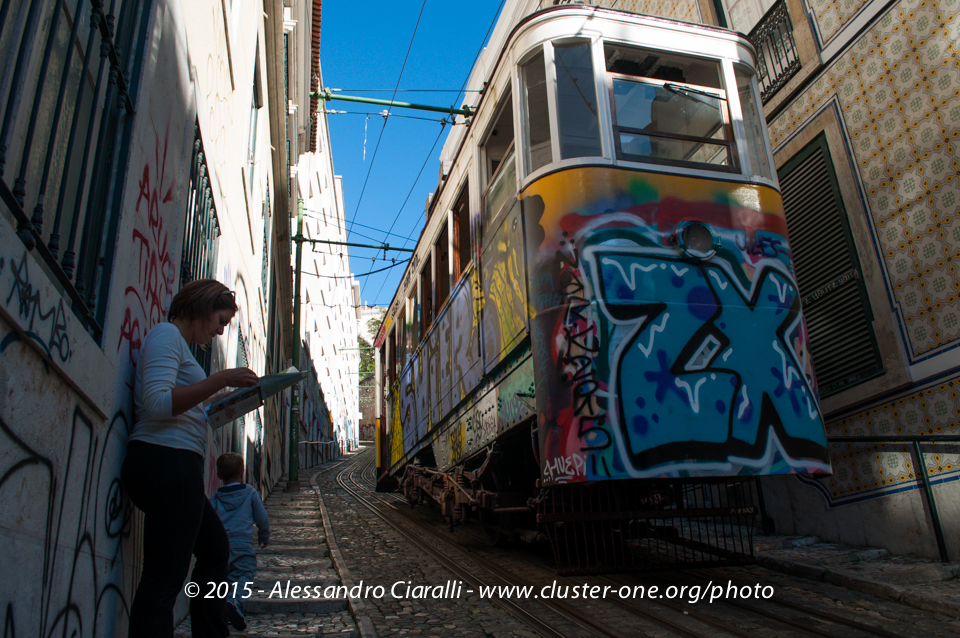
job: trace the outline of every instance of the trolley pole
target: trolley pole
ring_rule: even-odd
[[[296,244],[294,294],[292,350],[292,358],[293,366],[299,370],[300,348],[301,278],[303,234],[303,198],[297,198],[297,234],[293,239]],[[299,383],[292,386],[291,394],[289,448],[289,473],[286,492],[300,492],[299,467]]]

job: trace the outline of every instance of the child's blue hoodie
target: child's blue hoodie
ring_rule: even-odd
[[[224,525],[232,547],[235,541],[251,542],[252,527],[255,523],[258,530],[258,540],[261,544],[269,542],[270,535],[269,520],[259,493],[250,485],[235,483],[218,489],[216,493],[209,499]]]

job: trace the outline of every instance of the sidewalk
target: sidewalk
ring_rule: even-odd
[[[890,555],[888,550],[824,543],[814,536],[756,536],[754,540],[754,553],[760,566],[792,575],[833,584],[918,608],[960,618],[960,562],[948,563]]]
[[[322,637],[359,638],[360,633],[348,609],[348,601],[342,597],[329,597],[322,595],[327,587],[340,585],[341,581],[331,560],[320,509],[319,496],[314,483],[302,477],[300,493],[285,493],[286,479],[282,477],[264,503],[270,520],[271,540],[266,549],[258,549],[258,569],[253,589],[256,593],[243,603],[247,616],[247,629],[241,632],[231,628],[231,636],[238,638],[285,638]],[[190,638],[190,615],[175,630],[174,638]],[[309,598],[294,593],[297,586],[309,588]]]

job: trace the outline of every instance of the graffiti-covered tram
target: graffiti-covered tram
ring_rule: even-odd
[[[424,500],[438,505],[452,525],[474,517],[496,538],[506,535],[550,538],[562,573],[642,568],[667,562],[728,563],[749,556],[758,503],[753,477],[772,474],[830,472],[825,438],[783,210],[761,112],[752,45],[740,35],[724,30],[595,8],[566,6],[535,13],[499,38],[495,30],[487,59],[476,68],[470,84],[486,87],[475,117],[446,141],[441,182],[428,204],[428,222],[376,340],[380,405],[377,445],[378,488],[401,490],[413,505]]]

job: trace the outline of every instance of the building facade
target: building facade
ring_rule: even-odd
[[[289,96],[291,82],[308,87],[319,34],[319,3],[270,0],[125,0],[121,2],[32,0],[2,3],[0,54],[9,63],[0,86],[0,365],[0,512],[9,523],[2,531],[0,599],[4,625],[22,635],[122,636],[140,571],[141,517],[125,495],[118,476],[133,418],[133,384],[140,346],[149,328],[166,320],[171,300],[184,282],[214,276],[235,291],[240,311],[210,349],[194,353],[209,372],[244,364],[262,375],[288,368],[292,355],[291,191],[300,147],[287,144],[309,139],[311,103],[308,90]],[[219,487],[213,467],[217,454],[231,449],[245,455],[248,480],[265,495],[287,469],[290,391],[208,437],[207,491]],[[318,390],[324,386],[314,373],[302,390],[312,397],[311,420],[334,422]]]
[[[293,162],[290,169],[291,233],[297,237],[298,213],[302,218],[302,256],[298,265],[294,256],[293,268],[300,271],[300,300],[301,354],[300,369],[310,369],[318,391],[315,400],[303,395],[299,440],[299,463],[302,468],[333,458],[358,446],[358,361],[356,326],[359,302],[359,286],[351,275],[342,180],[335,174],[327,120],[322,101],[310,96],[323,85],[319,58],[321,2],[305,2],[287,9],[286,38],[288,51],[295,51],[288,90],[290,131],[287,142]],[[327,419],[310,418],[309,413],[319,414],[326,410]]]

